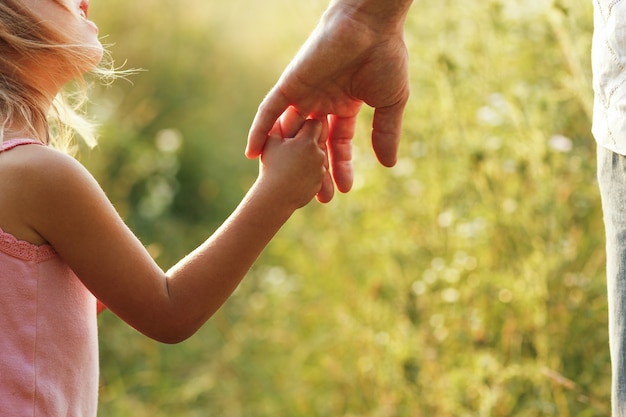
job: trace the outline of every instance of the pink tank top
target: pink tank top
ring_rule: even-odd
[[[0,414],[4,416],[16,416],[43,417],[51,416],[84,417],[96,417],[99,374],[96,311],[96,300],[49,245],[38,246],[19,240],[0,229]],[[17,146],[42,143],[32,140],[11,140],[0,144],[0,152],[4,152]]]

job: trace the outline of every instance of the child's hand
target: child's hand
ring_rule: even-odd
[[[294,210],[304,206],[321,190],[324,179],[329,177],[327,171],[328,159],[324,149],[325,139],[327,135],[327,125],[317,120],[307,120],[294,138],[282,138],[280,122],[278,122],[272,131],[264,148],[261,157],[259,184],[268,189],[276,203]]]
[[[329,161],[330,157],[327,146],[328,134],[328,119],[324,118],[323,128],[318,141],[320,148],[325,152],[326,158],[325,164],[326,172],[320,189],[316,195],[317,200],[322,203],[326,203],[332,200],[334,193],[334,186],[329,167]],[[306,121],[304,117],[298,113],[294,107],[289,107],[282,115],[273,127],[272,133],[278,132],[282,138],[294,138]]]

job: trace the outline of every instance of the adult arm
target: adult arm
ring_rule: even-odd
[[[319,118],[328,117],[329,125],[328,147],[331,172],[338,189],[342,192],[350,191],[353,180],[351,142],[354,135],[356,119],[363,103],[375,108],[372,133],[372,144],[379,161],[386,166],[393,166],[396,162],[404,109],[409,96],[408,60],[404,37],[404,23],[413,0],[333,0],[313,32],[260,105],[251,127],[246,154],[250,159],[261,155],[268,134],[275,122],[286,109],[292,106],[303,120],[310,117]],[[320,193],[322,200],[328,200],[333,188],[323,187]]]

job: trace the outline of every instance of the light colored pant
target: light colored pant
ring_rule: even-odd
[[[597,155],[598,159],[598,178],[602,200],[606,233],[607,267],[607,277],[609,316],[609,334],[612,368],[612,401],[613,417],[626,417],[626,157],[615,153],[598,145]]]

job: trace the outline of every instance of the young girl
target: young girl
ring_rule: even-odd
[[[2,416],[61,416],[92,417],[96,415],[98,380],[96,298],[141,333],[164,343],[176,343],[192,335],[228,298],[265,246],[295,210],[307,204],[319,190],[326,171],[326,157],[321,145],[328,132],[324,123],[307,120],[293,139],[282,139],[280,121],[270,135],[262,155],[259,176],[236,210],[207,241],[165,273],[157,266],[137,238],[127,228],[94,179],[77,161],[49,145],[53,137],[46,115],[66,116],[65,107],[56,100],[65,84],[97,66],[103,54],[95,25],[87,19],[87,0],[1,0],[0,5],[0,282],[0,407]],[[63,125],[53,131],[64,133]]]

